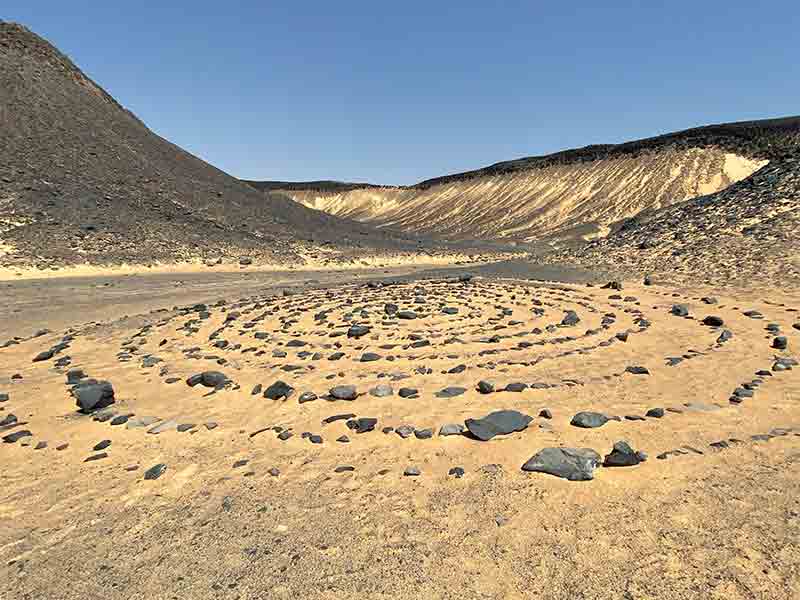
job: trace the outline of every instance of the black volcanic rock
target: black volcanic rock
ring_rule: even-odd
[[[465,422],[467,429],[474,437],[482,441],[487,441],[498,435],[502,435],[523,430],[528,427],[533,418],[515,410],[501,410],[490,413],[481,419],[466,419]]]

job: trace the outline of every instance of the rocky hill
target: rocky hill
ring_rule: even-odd
[[[338,186],[293,183],[283,187],[262,182],[258,186],[283,191],[297,202],[325,212],[375,225],[455,239],[476,238],[532,241],[549,238],[590,238],[606,236],[616,223],[644,211],[656,210],[694,197],[717,192],[742,179],[796,147],[800,138],[800,117],[708,126],[617,145],[600,145],[500,163],[479,170],[427,180],[410,187],[358,187],[355,183]]]
[[[566,261],[592,265],[611,265],[630,274],[654,273],[675,280],[721,284],[750,286],[756,282],[769,281],[780,287],[796,287],[800,280],[800,147],[775,158],[750,176],[717,193],[698,197],[649,214],[643,214],[623,222],[618,230],[603,240],[594,241],[580,248],[567,250],[550,258],[554,261]]]
[[[324,253],[377,249],[415,248],[418,242],[303,207],[280,194],[262,194],[153,133],[47,41],[18,24],[0,22],[0,239],[0,266],[31,266],[46,267],[84,263],[99,264],[169,262],[245,254],[269,262],[295,262]]]

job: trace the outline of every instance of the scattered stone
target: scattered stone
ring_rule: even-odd
[[[629,444],[625,441],[618,441],[613,446],[611,453],[605,456],[603,463],[604,467],[634,466],[647,459],[646,455],[642,452],[633,450]]]
[[[404,476],[410,477],[422,475],[420,469],[414,466],[410,466],[412,467],[407,467],[404,472]]]
[[[473,436],[482,441],[487,441],[498,435],[502,435],[526,429],[534,418],[514,410],[501,410],[490,413],[481,419],[467,419],[465,422],[466,427]]]
[[[18,431],[5,435],[2,439],[4,443],[15,443],[21,439],[27,437],[31,437],[33,434],[28,430],[18,430]]]
[[[450,386],[452,387],[447,387],[435,393],[436,398],[450,398],[458,396],[463,394],[466,390],[466,388],[454,386]]]
[[[298,401],[300,404],[313,401],[319,399],[315,393],[309,391],[305,391],[299,396]]]
[[[294,391],[294,388],[288,384],[280,380],[278,380],[269,386],[263,393],[263,397],[268,399],[275,400],[288,399]]]
[[[488,394],[494,392],[495,388],[493,384],[484,380],[478,381],[477,390],[482,394]]]
[[[329,395],[336,400],[342,400],[351,401],[356,399],[358,395],[356,387],[353,385],[341,385],[333,387],[329,391]]]
[[[642,366],[627,366],[625,370],[628,373],[636,375],[650,375],[649,371],[646,367]]]
[[[167,465],[163,463],[158,463],[145,471],[144,476],[144,480],[155,480],[162,476],[167,469]]]
[[[671,309],[671,313],[676,316],[685,317],[689,315],[688,305],[682,304],[674,304]]]
[[[549,447],[541,450],[531,457],[527,462],[522,465],[522,470],[530,472],[541,472],[557,476],[572,481],[583,481],[593,479],[593,474],[601,459],[600,455],[592,449],[586,448],[561,448]]]
[[[439,432],[439,436],[443,436],[462,435],[465,429],[463,425],[459,424],[445,424],[440,428]]]
[[[702,322],[704,325],[712,327],[719,327],[723,326],[724,322],[722,318],[713,315],[709,315],[704,318]]]
[[[583,411],[574,415],[571,421],[571,425],[582,428],[594,428],[601,427],[609,421],[608,417],[602,413]]]

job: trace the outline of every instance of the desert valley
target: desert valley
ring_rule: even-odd
[[[800,116],[710,125],[620,144],[597,145],[513,160],[404,186],[328,181],[242,181],[158,136],[49,42],[21,24],[0,22],[0,599],[351,598],[787,599],[800,594]]]

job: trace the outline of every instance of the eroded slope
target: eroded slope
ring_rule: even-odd
[[[766,160],[741,156],[716,147],[683,149],[674,146],[636,155],[613,156],[592,161],[550,165],[540,168],[443,181],[429,186],[405,188],[364,188],[333,192],[310,190],[285,190],[289,196],[307,206],[335,215],[353,219],[381,227],[390,227],[418,233],[456,238],[506,238],[530,241],[551,236],[572,237],[606,235],[610,224],[645,210],[657,209],[693,197],[717,191],[747,176],[765,164]]]

